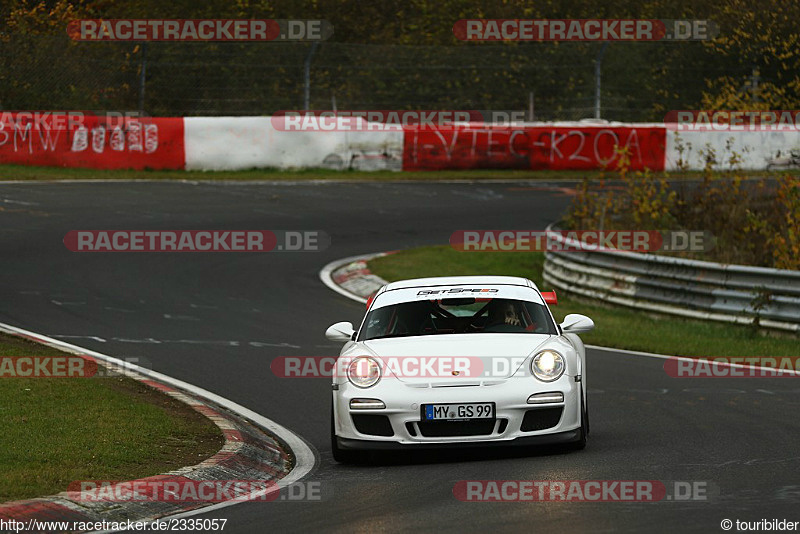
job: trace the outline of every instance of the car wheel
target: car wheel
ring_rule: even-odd
[[[342,449],[339,447],[335,431],[334,413],[333,406],[331,406],[331,447],[333,458],[337,463],[353,463],[357,460],[356,451]]]

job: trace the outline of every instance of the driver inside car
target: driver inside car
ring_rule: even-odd
[[[488,319],[486,327],[501,325],[518,326],[522,326],[522,322],[514,304],[507,301],[493,300],[488,308]]]

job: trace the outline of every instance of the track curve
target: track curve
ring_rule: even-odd
[[[588,449],[578,453],[482,451],[385,459],[374,466],[339,466],[332,461],[328,444],[329,383],[324,379],[279,379],[270,373],[269,362],[280,355],[335,355],[339,347],[323,338],[325,327],[338,320],[358,321],[364,308],[320,284],[317,273],[328,261],[365,252],[446,243],[454,230],[474,228],[542,229],[559,216],[568,202],[562,184],[526,183],[74,183],[0,184],[0,250],[4,262],[0,282],[0,320],[119,357],[137,357],[155,370],[224,396],[299,433],[318,451],[319,466],[309,479],[323,483],[323,502],[245,503],[206,515],[227,518],[226,532],[325,530],[504,530],[676,531],[719,532],[720,520],[800,519],[798,473],[800,425],[796,418],[800,389],[792,379],[672,379],[663,372],[663,361],[607,351],[590,351],[587,359],[592,428]],[[81,229],[266,229],[323,230],[332,237],[332,246],[323,252],[250,254],[71,253],[61,241],[68,231]],[[456,481],[474,479],[591,479],[708,481],[713,493],[709,501],[642,503],[462,503],[451,492]]]

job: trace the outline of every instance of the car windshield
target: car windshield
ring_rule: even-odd
[[[528,301],[507,299],[446,298],[438,300],[425,300],[399,303],[372,310],[367,316],[360,340],[367,340],[384,338],[446,334],[485,333],[513,333],[556,334],[557,330],[547,309],[544,305]]]

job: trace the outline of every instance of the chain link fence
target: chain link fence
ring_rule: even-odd
[[[602,43],[472,43],[456,46],[359,45],[332,42],[208,43],[186,42],[74,42],[63,36],[0,35],[0,108],[7,110],[40,110],[73,109],[96,111],[141,111],[153,116],[269,115],[279,110],[303,109],[307,98],[310,110],[357,109],[480,110],[521,111],[537,120],[577,120],[595,116],[597,82],[594,69]],[[707,76],[722,75],[747,76],[749,72],[722,71],[698,43],[612,43],[602,56],[600,106],[602,119],[626,121],[661,121],[668,110],[698,108]],[[694,47],[692,53],[676,56],[674,46]]]

